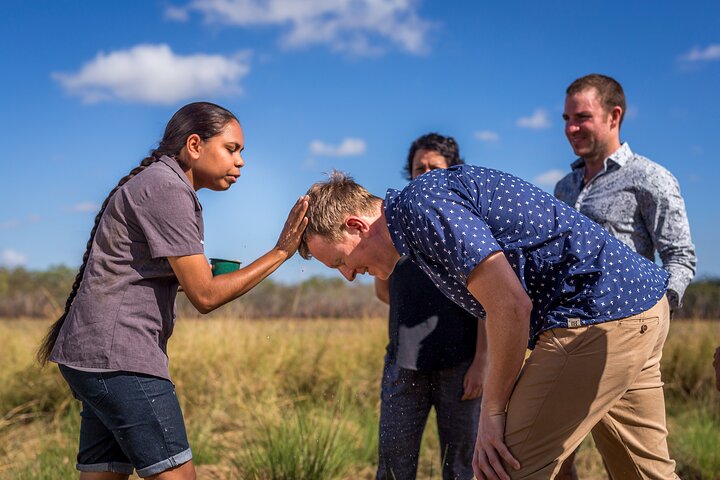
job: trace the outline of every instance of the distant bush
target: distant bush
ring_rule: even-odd
[[[387,315],[387,306],[376,299],[373,284],[349,283],[339,278],[313,277],[301,283],[285,284],[268,279],[262,282],[247,294],[217,310],[211,316],[242,318],[366,318]],[[21,268],[0,268],[0,317],[11,318],[27,317],[50,318],[59,316],[62,311],[76,271],[65,266],[54,266],[45,271],[32,271]],[[675,313],[675,318],[720,319],[720,278],[707,278],[693,282],[688,288],[683,299],[683,307]],[[177,314],[186,317],[201,317],[183,294],[178,294]]]
[[[696,281],[690,284],[683,298],[683,307],[677,311],[675,317],[680,318],[713,319],[720,319],[720,278],[711,278]]]
[[[284,284],[266,280],[237,300],[227,304],[210,315],[215,317],[256,318],[362,318],[387,316],[387,306],[376,299],[373,285],[357,283],[349,283],[339,278],[314,277],[299,284]],[[190,317],[200,316],[184,295],[178,295],[177,308],[179,315]]]
[[[366,318],[386,315],[388,307],[375,298],[372,284],[349,283],[339,278],[314,277],[297,284],[282,284],[268,278],[242,297],[213,312],[212,316],[240,318]],[[32,271],[21,268],[8,269],[0,267],[0,317],[9,318],[57,318],[64,308],[65,302],[77,271],[64,266],[54,266],[45,271]],[[177,296],[177,312],[180,317],[201,317],[183,294]]]
[[[0,267],[0,317],[55,317],[60,315],[63,308],[73,280],[77,272],[65,266],[54,266],[45,271],[31,271],[20,268],[9,269]]]

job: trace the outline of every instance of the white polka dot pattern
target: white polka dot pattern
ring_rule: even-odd
[[[466,288],[467,277],[481,261],[491,253],[502,250],[533,303],[529,342],[531,349],[541,331],[558,327],[568,327],[568,319],[578,319],[582,325],[604,322],[637,314],[652,307],[664,294],[668,276],[664,270],[635,252],[586,217],[537,187],[507,173],[475,166],[462,165],[433,171],[420,176],[401,191],[389,190],[386,197],[385,214],[393,241],[400,254],[409,256],[422,268],[445,295],[475,315],[485,315],[482,307]]]

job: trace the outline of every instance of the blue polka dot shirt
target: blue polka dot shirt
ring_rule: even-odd
[[[619,319],[640,313],[654,306],[665,293],[668,277],[664,270],[632,250],[597,224],[539,188],[508,173],[470,165],[460,165],[445,169],[439,169],[423,174],[401,191],[389,189],[385,201],[385,214],[394,245],[401,255],[409,255],[433,281],[446,296],[476,316],[485,316],[484,310],[466,287],[468,276],[480,262],[493,252],[502,251],[533,303],[530,322],[529,347],[533,348],[539,334],[547,329],[575,327]]]

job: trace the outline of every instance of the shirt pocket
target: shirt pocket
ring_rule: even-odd
[[[648,329],[658,327],[660,320],[659,316],[651,316],[653,317],[639,318],[635,318],[631,317],[627,319],[618,320],[618,328],[622,329],[635,330],[641,333],[645,333]]]

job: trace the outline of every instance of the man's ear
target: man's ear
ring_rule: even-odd
[[[361,233],[365,233],[369,230],[370,226],[368,222],[363,218],[358,216],[354,216],[350,215],[345,220],[344,225],[346,229],[351,234],[355,232]]]
[[[622,117],[623,113],[622,107],[618,106],[614,106],[610,113],[612,125],[613,128],[618,128],[619,130],[620,125],[620,121]]]

